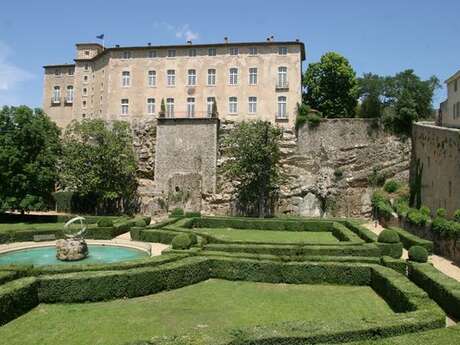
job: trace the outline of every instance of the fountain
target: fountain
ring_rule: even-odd
[[[63,261],[75,261],[85,259],[88,255],[88,248],[87,244],[84,239],[84,234],[86,231],[86,225],[84,224],[85,218],[80,216],[76,216],[64,224],[64,232],[65,238],[61,239],[56,242],[56,259]],[[77,231],[72,229],[71,226],[74,223],[80,221],[80,229]]]

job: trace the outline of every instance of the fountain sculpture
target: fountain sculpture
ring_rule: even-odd
[[[57,241],[56,244],[57,253],[56,254],[57,259],[64,261],[75,261],[85,259],[88,255],[88,247],[84,239],[84,235],[86,231],[85,218],[79,216],[72,219],[65,223],[64,228],[64,232],[65,238]],[[76,222],[80,222],[80,229],[73,229],[69,226]]]

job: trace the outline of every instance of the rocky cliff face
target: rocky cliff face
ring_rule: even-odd
[[[355,119],[332,119],[322,121],[318,127],[310,128],[306,125],[296,133],[295,130],[284,130],[281,144],[282,158],[282,169],[286,178],[282,185],[278,213],[307,216],[331,215],[336,216],[365,216],[371,212],[370,199],[373,190],[368,181],[369,176],[376,170],[387,178],[407,180],[411,147],[410,141],[404,141],[386,132],[371,120]],[[232,213],[233,181],[228,181],[222,173],[222,164],[229,158],[225,156],[224,138],[232,130],[234,123],[222,122],[219,129],[217,171],[217,186],[215,194],[203,194],[202,211],[207,214],[218,214],[223,215]],[[140,167],[141,185],[140,189],[143,211],[149,213],[152,209],[151,203],[153,199],[153,183],[155,130],[153,124],[139,126],[134,132],[136,136],[136,150],[141,161]]]

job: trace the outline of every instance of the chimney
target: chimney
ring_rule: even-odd
[[[121,46],[118,44],[116,44],[115,47],[118,48]]]
[[[151,42],[148,42],[147,45],[150,46],[151,46]]]
[[[229,43],[229,41],[228,37],[224,37],[224,41],[225,43]]]
[[[191,45],[192,44],[192,40],[188,40],[187,43],[187,44]]]
[[[269,42],[270,41],[270,37],[267,37],[266,40],[267,41]]]
[[[274,37],[272,34],[270,37],[270,41],[274,41]]]
[[[296,42],[300,42],[300,41],[297,37]]]

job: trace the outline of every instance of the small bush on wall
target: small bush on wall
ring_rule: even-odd
[[[397,191],[399,189],[400,185],[400,183],[394,180],[387,180],[389,181],[385,182],[383,189],[387,192],[389,193],[393,193]]]

